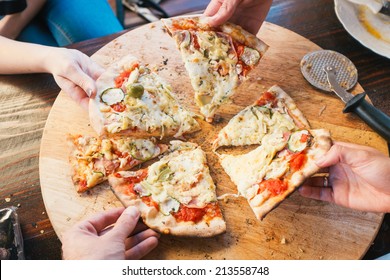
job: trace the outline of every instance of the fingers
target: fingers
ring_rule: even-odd
[[[67,77],[63,76],[62,77],[73,83],[84,91],[86,95],[91,96],[92,96],[96,93],[97,89],[96,87],[95,80],[84,72],[80,67],[76,66],[72,66],[66,74],[66,76]]]
[[[316,176],[314,177],[308,178],[304,183],[303,185],[311,186],[316,187],[330,187],[331,185],[331,184],[330,180],[328,176]]]
[[[92,78],[92,83],[88,85],[87,84],[87,88],[83,88],[86,93],[87,93],[89,97],[94,97],[96,93],[97,90],[95,81],[96,81],[104,71],[104,69],[94,62],[88,57],[84,55],[86,57],[85,58],[82,65],[81,65],[83,73],[85,73],[89,76],[86,77],[90,77]],[[88,81],[91,82],[90,78]]]
[[[93,97],[96,93],[97,89],[95,81],[105,70],[83,53],[75,50],[71,50],[57,49],[57,55],[63,57],[63,63],[59,69],[57,64],[55,69],[51,71],[57,81],[63,81],[58,85],[80,104],[85,106],[84,98]]]
[[[316,160],[316,164],[321,168],[328,167],[334,165],[338,163],[343,163],[348,165],[352,167],[358,166],[373,160],[378,156],[384,156],[379,151],[373,148],[349,143],[340,142],[336,142],[326,154],[322,157]]]
[[[152,236],[147,238],[130,249],[125,252],[125,258],[129,260],[130,259],[131,259],[135,260],[140,259],[146,255],[154,249],[158,244],[158,240],[156,236]]]
[[[209,11],[211,15],[207,20],[208,24],[212,26],[217,26],[222,24],[229,20],[233,15],[240,1],[221,1],[215,1],[213,2],[217,2],[210,7]],[[218,5],[220,5],[219,9],[215,12],[214,12]]]
[[[150,228],[149,227],[143,223],[142,219],[140,219],[137,224],[132,233],[132,235],[134,235],[146,230]]]
[[[376,153],[382,154],[380,152],[376,149],[368,146],[351,143],[345,142],[335,141],[334,144],[335,145],[348,148],[362,151],[366,151]]]
[[[135,246],[147,239],[147,238],[151,237],[155,236],[153,237],[159,238],[160,236],[160,234],[151,229],[147,229],[145,230],[140,232],[126,239],[125,246],[126,244],[126,249],[130,249]]]
[[[334,202],[333,192],[332,185],[332,178],[331,178],[326,174],[322,175],[324,176],[314,176],[310,178],[308,178],[298,190],[299,192],[302,196],[314,199],[319,200],[330,202]]]
[[[222,0],[211,0],[207,7],[206,8],[204,12],[204,16],[205,15],[210,17],[216,14],[220,8],[224,1]]]
[[[140,215],[139,210],[135,207],[128,207],[117,220],[115,225],[109,234],[111,234],[116,237],[123,240],[132,233],[136,226],[138,222]]]
[[[88,219],[81,223],[80,222],[79,228],[84,228],[90,231],[92,226],[92,228],[98,233],[102,231],[102,230],[116,222],[124,210],[124,208],[114,208],[116,209],[111,209],[101,213],[96,214],[92,216]]]
[[[302,185],[298,190],[300,194],[301,195],[308,198],[325,201],[334,203],[333,193],[333,189],[328,187],[315,187],[308,185]]]
[[[62,77],[57,76],[53,78],[55,78],[56,82],[64,92],[68,94],[76,103],[80,105],[83,109],[88,110],[89,98],[89,97],[83,89],[77,86],[72,82]]]

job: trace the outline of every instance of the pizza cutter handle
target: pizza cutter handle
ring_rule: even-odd
[[[365,100],[366,93],[361,93],[356,95],[350,100],[346,104],[345,108],[343,110],[344,113],[353,112],[356,114],[389,143],[390,143],[390,117],[381,111]]]

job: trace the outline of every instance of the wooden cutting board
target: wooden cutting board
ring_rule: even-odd
[[[360,212],[301,197],[298,193],[294,193],[261,222],[256,219],[244,198],[232,198],[219,202],[227,223],[227,232],[217,237],[203,239],[162,236],[158,247],[145,258],[148,259],[360,259],[372,243],[381,223],[384,214]],[[314,128],[328,128],[331,132],[333,139],[369,145],[378,149],[387,154],[387,143],[355,116],[342,114],[343,103],[331,94],[320,92],[309,85],[301,75],[299,65],[301,58],[307,53],[321,48],[306,39],[288,30],[265,22],[258,36],[271,46],[257,69],[251,73],[249,80],[240,87],[233,103],[220,111],[221,121],[212,125],[201,121],[202,130],[191,136],[190,140],[201,145],[206,152],[212,176],[217,186],[217,194],[236,193],[236,188],[222,169],[210,148],[210,142],[216,134],[229,120],[232,116],[248,105],[253,103],[262,92],[275,84],[281,86],[296,102]],[[65,231],[75,223],[89,216],[90,214],[121,205],[105,183],[86,194],[77,194],[71,182],[66,136],[69,132],[73,134],[96,135],[89,125],[88,114],[61,91],[48,117],[42,140],[40,155],[40,176],[42,193],[46,209],[54,228],[60,239]],[[175,43],[162,29],[161,23],[153,23],[127,33],[111,42],[91,57],[104,67],[130,53],[136,56],[142,61],[158,68],[160,75],[170,83],[183,105],[196,112],[191,85]],[[354,90],[355,94],[364,90],[358,84]]]

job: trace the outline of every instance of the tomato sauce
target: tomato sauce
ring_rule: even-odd
[[[123,178],[124,182],[128,184],[127,186],[127,190],[129,194],[131,194],[138,195],[138,194],[134,189],[135,184],[140,182],[146,178],[148,174],[147,168],[143,170],[139,170],[141,171],[137,172],[137,176],[129,177],[122,177],[120,173],[114,173],[113,175],[118,178]]]
[[[114,111],[118,112],[122,112],[125,111],[126,107],[124,103],[123,105],[123,102],[121,102],[111,105],[111,107]]]
[[[200,48],[199,42],[198,41],[198,37],[194,34],[192,34],[193,45],[196,50],[199,50]]]
[[[259,106],[263,106],[269,103],[271,103],[272,107],[274,107],[276,102],[277,101],[275,96],[272,93],[268,92],[264,92],[260,98],[256,101],[256,105]]]
[[[145,196],[141,198],[143,203],[145,203],[147,206],[157,208],[155,209],[159,210],[159,204],[155,201],[153,200],[151,196]]]
[[[305,153],[306,152],[301,152],[293,155],[292,156],[289,163],[290,163],[290,170],[293,172],[300,170],[306,162],[307,161],[307,157]]]
[[[246,64],[240,59],[242,55],[244,52],[245,46],[237,43],[238,42],[233,42],[234,48],[236,50],[237,56],[239,59],[240,60],[236,63],[240,65],[241,65],[242,71],[240,75],[244,76],[244,78],[247,74],[252,68],[252,67]]]
[[[128,78],[133,70],[139,67],[139,65],[138,63],[134,63],[130,68],[125,70],[118,75],[115,79],[115,87],[117,88],[121,88],[123,84]]]
[[[80,180],[79,183],[79,191],[82,192],[86,190],[87,190],[87,181],[85,180]]]
[[[284,192],[288,189],[288,185],[283,181],[278,178],[274,179],[270,179],[262,181],[259,185],[258,195],[259,194],[263,192],[263,191],[267,189],[271,194],[271,196],[275,196],[280,194]]]
[[[200,29],[199,28],[196,22],[190,19],[189,19],[185,21],[173,21],[172,24],[172,28],[174,31],[181,30],[192,30],[196,31]]]
[[[308,134],[302,134],[300,140],[300,142],[304,143],[308,142],[309,136]]]
[[[186,222],[191,221],[195,223],[201,222],[200,221],[204,218],[206,218],[206,220],[210,220],[215,217],[219,217],[222,215],[220,210],[217,204],[215,203],[209,203],[208,205],[203,208],[190,208],[183,205],[181,205],[178,212],[172,214],[175,218],[176,220],[180,222],[182,221]]]

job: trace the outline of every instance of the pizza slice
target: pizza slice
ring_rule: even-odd
[[[72,180],[76,188],[77,192],[84,192],[92,188],[98,184],[106,180],[108,175],[121,170],[128,170],[142,163],[158,156],[167,150],[167,145],[163,144],[157,144],[155,139],[136,139],[124,137],[113,139],[102,139],[90,136],[74,135],[70,135],[69,140],[72,148],[69,159],[72,172]]]
[[[97,95],[90,99],[89,108],[89,113],[91,124],[95,131],[100,135],[122,135],[135,137],[168,136],[173,136],[178,137],[184,134],[196,131],[200,129],[198,122],[194,118],[194,114],[184,108],[180,105],[172,91],[171,86],[149,67],[140,63],[138,59],[132,56],[127,56],[112,65],[97,79]]]
[[[213,149],[215,150],[223,146],[241,146],[257,144],[261,144],[264,136],[277,130],[281,130],[287,132],[291,132],[310,127],[308,122],[301,111],[298,108],[291,97],[277,85],[274,85],[260,96],[255,103],[245,108],[232,118],[225,127],[221,129],[213,143]]]
[[[126,208],[131,205],[138,207],[144,223],[153,229],[164,234],[170,234],[180,236],[210,237],[225,232],[226,226],[216,196],[216,188],[210,175],[205,154],[197,144],[178,141],[172,141],[167,155],[147,168],[136,171],[117,172],[109,176],[109,183],[113,191]]]
[[[195,92],[195,101],[198,106],[208,122],[212,122],[216,112],[221,105],[229,101],[234,94],[238,86],[246,79],[249,72],[256,67],[266,51],[268,46],[258,38],[252,34],[242,29],[240,26],[229,23],[224,24],[216,28],[213,28],[206,24],[202,23],[202,17],[195,16],[191,17],[180,17],[165,19],[162,20],[169,33],[175,40],[190,78],[192,86]]]
[[[239,155],[219,155],[221,164],[224,169],[231,179],[236,184],[239,194],[248,200],[250,206],[259,220],[263,219],[266,215],[286,198],[308,178],[319,171],[319,167],[315,164],[315,160],[322,156],[330,149],[331,143],[329,131],[323,129],[313,130],[302,129],[291,132],[286,132],[282,130],[276,130],[271,133],[264,136],[262,140],[262,144],[247,154]]]

